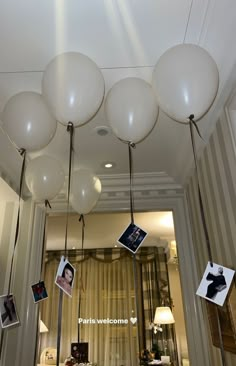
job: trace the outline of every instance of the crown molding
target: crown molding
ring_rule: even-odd
[[[167,204],[171,199],[184,196],[184,190],[182,186],[174,182],[175,181],[164,172],[159,172],[157,173],[147,173],[143,174],[137,173],[133,175],[132,189],[134,202],[134,209],[139,210],[147,210],[153,208],[167,209],[167,207],[171,209],[171,204]],[[102,192],[100,197],[93,212],[106,211],[112,212],[122,210],[127,212],[130,208],[130,179],[129,174],[121,174],[117,175],[99,175],[102,185]],[[49,203],[53,206],[49,213],[61,213],[67,211],[67,181],[63,189],[57,197]],[[72,214],[74,211],[70,205],[69,209]]]

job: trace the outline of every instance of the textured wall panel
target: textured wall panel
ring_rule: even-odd
[[[199,180],[204,209],[212,256],[213,261],[230,268],[236,268],[236,158],[228,125],[225,114],[223,114],[217,124],[215,130],[198,163]],[[190,179],[187,188],[187,193],[189,209],[191,217],[193,241],[194,241],[198,272],[200,281],[206,266],[209,257],[200,214],[197,187],[197,177],[195,173]],[[221,360],[219,348],[211,347],[212,365],[221,365]],[[226,351],[226,356],[227,366],[232,366],[236,365],[236,355]],[[207,309],[203,306],[204,311]],[[208,324],[207,317],[206,324]]]

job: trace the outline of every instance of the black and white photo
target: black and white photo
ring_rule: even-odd
[[[19,324],[19,321],[16,309],[15,300],[13,294],[8,294],[10,295],[6,295],[0,296],[0,316],[1,324],[2,328],[6,328],[14,325]]]
[[[204,273],[203,277],[196,294],[218,305],[223,306],[225,300],[227,295],[230,288],[231,283],[233,279],[235,271],[215,263],[211,266],[211,262],[208,262],[207,266]]]

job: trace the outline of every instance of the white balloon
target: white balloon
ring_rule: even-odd
[[[82,168],[76,171],[75,171],[72,177],[71,192],[71,202],[72,206],[78,213],[83,214],[87,214],[93,209],[97,202],[101,193],[101,188],[102,190],[100,179],[96,176],[93,173],[90,169]]]
[[[150,85],[145,81],[141,79],[133,77],[129,77],[119,81],[115,84],[113,86],[108,93],[105,102],[105,109],[106,117],[113,131],[118,138],[124,141],[136,143],[141,141],[150,133],[156,122],[158,114],[158,107],[154,93]]]
[[[152,85],[157,97],[157,101],[161,109],[170,117],[177,121],[184,123],[189,123],[188,117],[193,113],[195,121],[200,119],[208,110],[212,104],[217,94],[219,82],[219,76],[216,63],[206,50],[196,45],[190,44],[180,44],[169,49],[160,57],[154,69]]]
[[[18,148],[23,148],[28,151],[32,151],[41,149],[47,145],[53,137],[56,131],[57,124],[55,119],[54,119],[41,95],[35,92],[20,92],[9,99],[4,108],[2,116],[3,128],[11,140],[16,144]]]
[[[39,200],[50,200],[54,198],[58,194],[62,188],[65,180],[65,174],[63,169],[59,161],[49,156],[45,155],[41,155],[31,160],[28,164],[25,171],[25,180],[28,188],[32,194],[34,199]]]
[[[103,100],[105,87],[104,86],[104,79],[100,70],[92,60],[83,54],[74,52],[68,52],[56,56],[47,66],[43,76],[42,85],[42,93],[56,119],[60,122],[66,125],[71,122],[76,126],[82,125],[90,120],[97,112]]]

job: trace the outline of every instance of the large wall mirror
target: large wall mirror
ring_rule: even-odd
[[[43,259],[42,276],[47,292],[48,297],[39,302],[39,318],[41,326],[39,330],[36,354],[36,365],[55,364],[57,344],[60,333],[60,362],[62,366],[72,355],[81,362],[86,358],[93,364],[118,366],[139,364],[140,359],[144,365],[148,358],[158,359],[166,355],[174,365],[188,364],[188,354],[179,270],[178,250],[176,244],[172,211],[153,212],[135,212],[135,224],[148,234],[134,256],[131,251],[122,246],[117,240],[130,223],[130,213],[93,213],[85,216],[84,225],[79,215],[73,214],[69,215],[68,225],[67,252],[65,253],[65,235],[66,219],[65,215],[57,214],[47,216],[44,254]],[[55,283],[61,259],[65,254],[73,268],[73,284],[71,296],[62,291]],[[175,324],[153,324],[156,307],[170,307],[175,319]],[[60,294],[63,294],[61,324],[58,315]],[[58,324],[61,329],[58,334]]]

